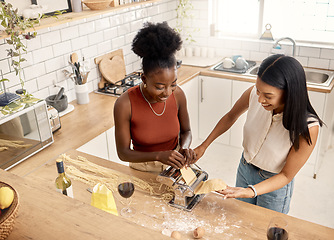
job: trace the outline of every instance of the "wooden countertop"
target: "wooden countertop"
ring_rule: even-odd
[[[44,165],[28,174],[24,179],[1,170],[0,180],[8,183],[18,190],[20,197],[20,207],[18,216],[12,233],[8,239],[59,239],[64,237],[68,239],[111,239],[136,239],[168,239],[162,233],[168,234],[176,228],[182,235],[182,239],[193,239],[191,231],[200,225],[206,229],[206,239],[266,239],[266,229],[270,219],[274,216],[280,216],[287,220],[289,225],[289,239],[331,239],[334,235],[334,229],[329,228],[256,206],[233,199],[223,200],[220,195],[213,193],[207,194],[191,213],[168,206],[164,200],[155,199],[140,190],[136,190],[133,199],[132,204],[137,213],[130,219],[115,216],[90,206],[90,193],[85,190],[88,186],[81,182],[73,181],[74,200],[55,192],[54,181],[57,175],[55,160],[55,156]],[[147,181],[154,181],[157,175],[134,170],[122,165],[86,154],[70,150],[67,154],[74,158],[78,156],[83,156],[93,163],[135,176]],[[115,192],[115,201],[119,211],[122,207]]]

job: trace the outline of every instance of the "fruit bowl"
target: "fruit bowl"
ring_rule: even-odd
[[[112,1],[113,0],[82,0],[82,1],[89,9],[94,10],[101,10],[105,9],[109,6]]]
[[[14,192],[14,199],[12,203],[8,208],[1,210],[0,221],[0,240],[3,240],[7,238],[12,231],[14,226],[16,216],[17,216],[19,205],[19,196],[17,192],[14,188],[9,185],[5,183],[0,181],[0,187],[7,187],[11,188]]]

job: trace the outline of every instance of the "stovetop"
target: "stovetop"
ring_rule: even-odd
[[[138,71],[139,72],[134,72],[128,75],[123,79],[118,81],[113,84],[114,83],[105,83],[104,87],[97,90],[96,93],[104,94],[118,97],[123,93],[127,91],[130,88],[134,86],[138,85],[142,82],[141,80],[141,76],[142,72]]]

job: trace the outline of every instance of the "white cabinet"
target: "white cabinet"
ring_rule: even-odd
[[[332,135],[334,112],[334,90],[330,93],[325,93],[319,92],[309,91],[310,102],[316,111],[318,115],[325,123],[322,128],[320,128],[317,144],[309,159],[307,163],[310,164],[314,164],[314,177],[315,177],[320,167],[325,153],[330,148],[332,143],[331,138],[332,140]]]
[[[203,76],[200,76],[199,79],[200,84],[199,119],[199,138],[203,140],[208,136],[223,115],[227,113],[230,109],[231,105],[231,92],[232,80],[226,79]],[[217,137],[216,142],[225,144],[229,144],[230,138],[230,131],[227,131],[218,138]]]
[[[231,133],[230,138],[230,145],[235,147],[242,148],[243,134],[243,128],[246,120],[247,112],[247,111],[242,115],[240,116],[238,120],[234,123],[230,130]],[[256,85],[255,84],[250,82],[240,81],[234,80],[232,83],[232,100],[231,109],[233,106],[243,93],[245,91],[252,86]]]
[[[180,86],[184,92],[186,96],[187,102],[187,107],[190,120],[191,127],[192,133],[192,138],[193,140],[198,139],[198,127],[199,129],[198,122],[198,116],[199,92],[198,81],[198,77],[197,76],[184,84]]]

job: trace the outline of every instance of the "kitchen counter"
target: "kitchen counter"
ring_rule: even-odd
[[[168,239],[161,232],[168,234],[176,228],[182,235],[182,239],[192,239],[192,230],[200,225],[206,229],[206,239],[266,239],[266,229],[271,218],[275,216],[280,216],[286,219],[289,225],[289,239],[331,239],[334,235],[334,229],[329,228],[256,206],[233,199],[224,200],[221,196],[215,193],[207,194],[191,213],[168,206],[164,200],[156,199],[139,190],[134,192],[132,204],[137,213],[130,219],[115,216],[90,206],[90,200],[91,194],[85,190],[88,186],[81,182],[73,181],[74,200],[55,192],[54,181],[57,175],[55,160],[55,156],[44,165],[28,174],[24,179],[1,170],[0,180],[7,182],[16,188],[20,194],[20,208],[13,231],[8,239],[58,239],[62,238],[73,239]],[[138,177],[146,181],[155,181],[156,175],[134,170],[122,165],[76,151],[70,151],[66,153],[73,158],[81,155],[96,164]],[[122,207],[115,192],[115,200],[119,211]]]

